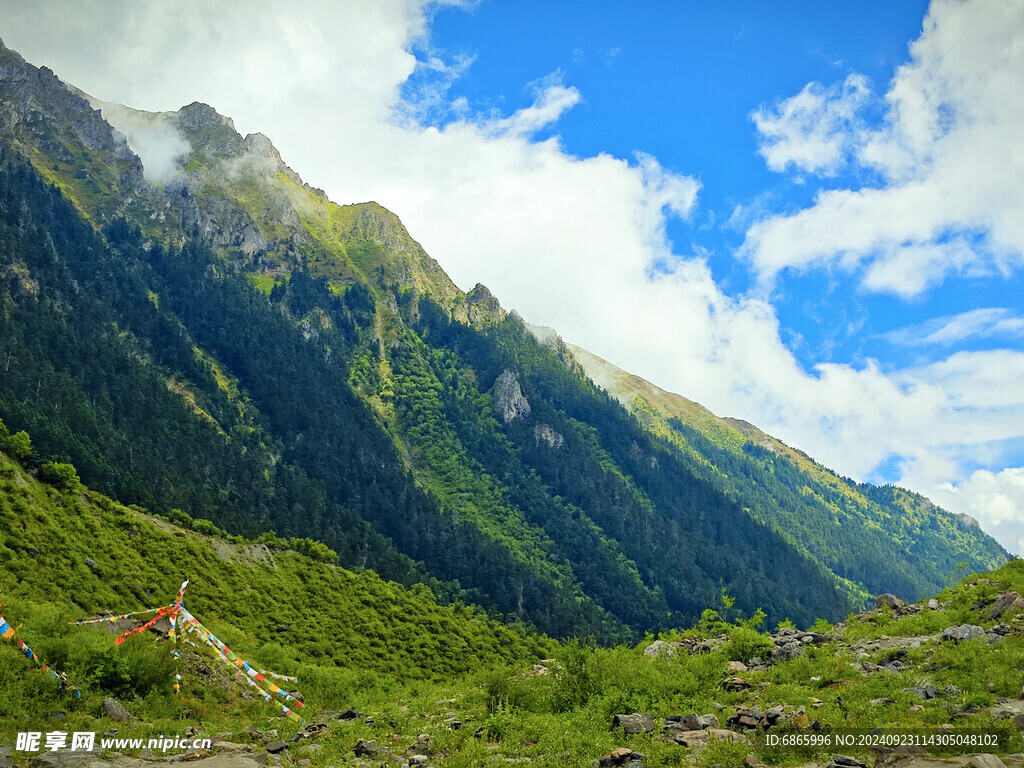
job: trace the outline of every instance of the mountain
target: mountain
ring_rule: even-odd
[[[572,344],[563,345],[591,379],[632,411],[648,430],[675,444],[690,460],[693,472],[747,504],[751,515],[776,530],[809,557],[816,559],[840,577],[863,586],[871,593],[893,592],[923,597],[961,567],[957,552],[966,554],[965,543],[978,535],[978,523],[967,515],[949,513],[918,494],[892,486],[878,487],[845,479],[743,420],[717,417],[698,403],[665,391]],[[556,346],[560,341],[551,329],[530,327],[536,338]],[[988,544],[988,556],[998,561],[1000,549]]]
[[[375,203],[340,206],[300,180],[263,135],[239,136],[230,120],[198,102],[173,113],[149,114],[89,99],[0,46],[0,419],[31,435],[37,458],[73,464],[84,482],[122,502],[210,521],[234,534],[318,539],[337,553],[340,564],[410,585],[426,583],[441,602],[460,600],[559,637],[588,636],[609,643],[695,622],[710,607],[807,625],[819,617],[839,618],[861,607],[868,593],[891,592],[914,598],[939,588],[962,561],[978,569],[999,565],[1007,555],[991,538],[902,491],[854,486],[750,440],[729,424],[729,442],[718,442],[669,411],[637,415],[595,384],[563,343],[542,343],[482,285],[462,293],[406,231],[397,216]]]

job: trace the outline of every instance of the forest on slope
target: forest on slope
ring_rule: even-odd
[[[771,621],[841,617],[862,604],[867,592],[898,591],[913,598],[942,584],[954,562],[992,568],[1007,555],[978,529],[951,534],[937,509],[911,542],[883,522],[871,542],[779,523],[757,482],[727,481],[767,466],[755,449],[727,455],[653,430],[589,380],[564,350],[541,344],[481,286],[464,295],[419,247],[394,215],[373,203],[337,207],[290,171],[264,137],[239,137],[227,119],[199,103],[158,117],[190,142],[177,179],[160,187],[146,182],[139,160],[92,106],[49,74],[0,47],[0,96],[10,108],[0,120],[0,266],[2,281],[0,419],[31,434],[40,455],[74,463],[84,480],[120,500],[158,510],[180,509],[235,532],[317,538],[337,552],[343,566],[371,569],[405,584],[427,583],[440,599],[469,601],[557,636],[591,636],[605,643],[693,622],[726,591],[747,617],[763,608]],[[938,564],[932,571],[904,565],[914,546]],[[906,510],[876,494],[875,506],[898,520]],[[836,564],[874,561],[875,570],[843,572]],[[802,502],[818,514],[832,502],[811,495]]]

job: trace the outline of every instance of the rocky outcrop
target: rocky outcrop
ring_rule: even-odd
[[[551,448],[558,449],[564,444],[564,437],[549,425],[545,424],[539,424],[534,429],[534,437],[538,444],[542,443]]]
[[[523,394],[516,373],[506,369],[496,380],[492,390],[494,401],[494,409],[503,422],[507,424],[517,418],[528,415],[531,411],[531,406]]]
[[[500,322],[505,318],[505,313],[497,299],[484,284],[478,283],[465,297],[467,308],[467,317],[469,324],[479,328],[486,327]]]

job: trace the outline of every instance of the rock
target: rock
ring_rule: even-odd
[[[887,593],[877,596],[875,605],[876,609],[880,609],[886,606],[890,609],[895,612],[905,608],[906,604],[903,600],[892,594]]]
[[[612,768],[616,766],[624,766],[627,768],[643,768],[643,763],[644,755],[633,751],[627,748],[620,747],[596,761],[594,765],[598,768]]]
[[[1005,618],[1010,619],[1019,614],[1024,614],[1024,597],[1013,591],[1008,591],[1002,593],[992,606],[989,613],[989,619]]]
[[[951,639],[958,643],[984,636],[986,633],[982,627],[975,625],[965,624],[948,627],[940,633],[940,640]]]
[[[425,734],[420,734],[417,738],[406,750],[406,754],[415,753],[413,754],[429,753],[431,750],[431,739],[429,735]]]
[[[6,746],[0,748],[0,768],[14,768],[14,762],[10,756],[11,748]]]
[[[290,625],[284,624],[278,624],[275,629],[275,632],[280,633],[284,633],[290,631]]]
[[[994,754],[986,753],[972,756],[970,764],[975,768],[1007,768],[1002,760]]]
[[[646,713],[633,713],[631,714],[616,714],[613,719],[613,728],[622,728],[626,735],[632,735],[644,733],[652,733],[656,727],[653,719],[651,715]]]
[[[338,714],[336,719],[340,721],[344,721],[363,718],[363,713],[354,708],[350,707]]]
[[[725,689],[729,691],[740,691],[745,690],[751,686],[743,679],[739,677],[734,677],[724,684]]]
[[[707,746],[711,740],[711,736],[707,731],[701,730],[678,730],[670,732],[670,736],[675,743],[688,748],[701,749]]]
[[[661,640],[656,640],[643,650],[643,656],[650,658],[662,656],[661,657],[671,658],[677,654],[678,648],[676,644]]]
[[[717,717],[713,714],[705,714],[697,716],[697,722],[699,727],[704,730],[711,729],[716,729],[720,727]]]
[[[526,416],[531,412],[531,407],[522,392],[519,381],[515,373],[507,369],[497,378],[493,387],[494,407],[497,413],[506,424],[519,417]]]
[[[741,763],[744,768],[764,768],[764,763],[761,761],[753,754],[748,754],[743,759]]]
[[[903,688],[902,691],[916,694],[921,700],[928,700],[936,698],[939,696],[939,690],[933,685],[927,685],[908,688]]]
[[[423,766],[428,764],[429,760],[428,755],[419,754],[413,754],[408,759],[408,766]]]
[[[266,751],[271,754],[277,754],[283,752],[287,747],[287,743],[283,741],[272,741],[266,745]]]
[[[749,671],[746,665],[739,661],[731,661],[727,664],[726,671],[731,675],[735,675]]]
[[[211,750],[219,752],[244,753],[251,753],[252,749],[250,745],[231,742],[220,739],[215,739],[211,744]]]
[[[908,711],[912,713],[917,713],[922,712],[926,709],[923,705],[917,704],[910,707]]]
[[[858,759],[850,756],[839,754],[835,754],[832,759],[829,765],[844,766],[848,768],[866,768],[866,764]]]
[[[535,426],[534,436],[537,443],[543,443],[552,448],[556,449],[561,447],[564,443],[564,437],[549,425],[545,424]]]
[[[116,722],[128,723],[131,719],[130,715],[122,704],[111,698],[104,698],[102,704],[102,709],[103,715]]]
[[[941,692],[943,696],[954,697],[960,696],[964,693],[958,686],[954,685],[948,685],[943,688]]]
[[[936,611],[940,609],[940,605],[937,599],[933,598],[928,600],[927,607],[932,610]]]
[[[367,757],[379,754],[381,751],[377,744],[376,740],[372,740],[358,739],[354,747],[354,752],[357,757]]]
[[[893,699],[886,697],[879,698],[873,699],[870,703],[872,707],[877,707],[882,705],[895,703]]]

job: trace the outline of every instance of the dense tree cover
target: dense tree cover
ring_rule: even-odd
[[[462,296],[387,212],[372,204],[341,209],[296,184],[267,193],[265,176],[238,176],[219,184],[215,157],[226,136],[233,157],[247,146],[223,120],[188,134],[199,149],[188,161],[208,183],[169,190],[163,205],[187,221],[144,210],[160,193],[152,188],[97,228],[84,218],[92,191],[63,180],[68,169],[33,156],[34,168],[8,149],[0,157],[1,366],[0,417],[32,434],[50,477],[71,486],[77,477],[126,501],[164,512],[176,509],[239,533],[276,532],[287,540],[322,542],[347,566],[371,569],[406,584],[425,582],[444,600],[465,600],[559,636],[590,635],[605,643],[694,621],[727,590],[745,616],[764,608],[771,621],[844,616],[871,588],[918,593],[951,558],[960,559],[957,537],[932,536],[924,545],[911,541],[932,523],[927,513],[910,524],[877,514],[863,553],[854,526],[830,527],[845,501],[824,486],[801,486],[799,473],[754,452],[721,452],[678,424],[674,435],[658,437],[581,374],[568,358],[536,342],[516,317],[505,318],[491,296]],[[492,387],[504,370],[514,374],[532,410],[507,424],[496,418]],[[269,238],[266,260],[243,251],[232,235],[248,226]],[[299,195],[320,218],[299,207],[286,217],[289,195]],[[40,180],[44,166],[72,199]],[[916,560],[896,557],[914,547]]]

